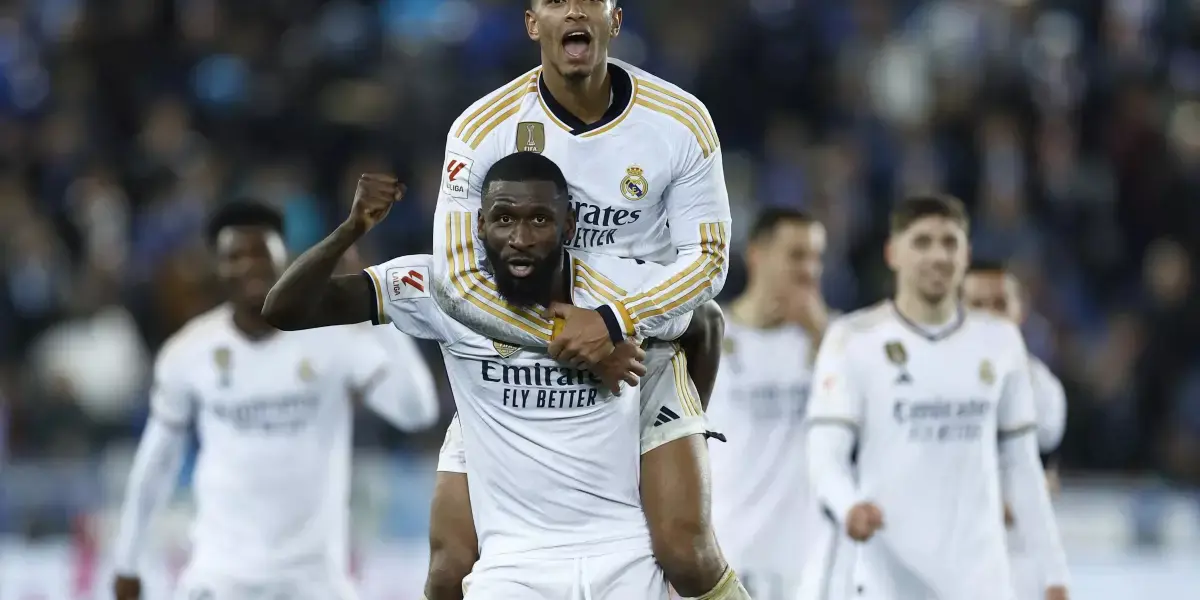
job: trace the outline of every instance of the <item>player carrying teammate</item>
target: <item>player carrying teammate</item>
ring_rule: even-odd
[[[150,415],[130,475],[115,551],[116,600],[135,600],[141,596],[138,561],[154,509],[168,497],[176,482],[192,425],[196,426],[201,447],[193,484],[196,508],[191,559],[177,588],[177,598],[246,598],[254,590],[266,597],[320,600],[345,600],[353,597],[348,568],[348,508],[353,400],[361,400],[406,431],[426,427],[437,417],[436,397],[429,369],[416,352],[397,360],[380,347],[377,333],[357,326],[299,333],[278,332],[259,315],[267,293],[286,264],[281,214],[263,204],[239,201],[223,206],[212,218],[208,237],[216,253],[218,274],[229,295],[227,303],[191,321],[165,344],[156,360]],[[402,342],[391,349],[415,348]]]
[[[646,440],[638,393],[680,402],[673,411],[690,411],[692,429],[672,429],[666,418],[658,421],[677,438],[702,433],[703,421],[694,389],[687,383],[681,354],[671,345],[651,346],[646,356],[649,375],[641,384],[614,395],[596,374],[551,360],[544,349],[520,348],[491,340],[449,317],[437,305],[424,283],[433,264],[430,256],[406,256],[366,270],[363,277],[330,277],[339,253],[383,217],[392,203],[391,180],[368,176],[361,184],[348,222],[300,258],[273,289],[264,311],[282,327],[306,327],[371,319],[441,343],[458,408],[465,451],[469,456],[471,509],[478,532],[480,559],[464,585],[468,599],[577,598],[616,600],[666,598],[667,585],[654,558],[639,495],[639,458]],[[563,175],[550,159],[531,153],[518,153],[496,162],[486,175],[483,206],[479,220],[459,225],[476,230],[496,276],[497,288],[508,301],[523,305],[573,302],[583,308],[597,307],[617,290],[659,275],[662,266],[565,250],[565,240],[576,231]],[[622,343],[606,362],[605,378],[620,377],[629,369],[645,372],[637,365],[638,347]],[[687,315],[663,321],[663,329],[648,334],[673,340],[691,326]],[[727,578],[714,598],[733,598],[735,580]],[[655,381],[655,369],[667,373]]]
[[[1045,567],[1046,599],[1066,598],[1066,565],[1037,450],[1035,414],[1028,355],[1019,330],[1011,322],[961,307],[957,294],[968,262],[967,217],[961,201],[943,196],[921,196],[904,199],[893,212],[886,258],[896,274],[896,299],[833,321],[818,354],[809,411],[809,469],[818,499],[851,538],[861,543],[851,576],[857,594],[894,599],[971,598],[977,600],[1014,600],[1002,516],[1002,498],[1012,507],[1016,524],[1032,555]],[[857,444],[857,465],[852,467],[851,454]]]
[[[812,360],[826,325],[826,309],[820,290],[825,227],[804,213],[783,209],[769,209],[760,215],[751,230],[746,256],[748,288],[726,309],[728,314],[719,375],[708,415],[712,426],[728,436],[728,443],[711,446],[713,486],[713,522],[722,550],[756,600],[796,600],[804,549],[815,537],[815,528],[829,529],[805,491],[809,488],[804,459],[804,415],[810,389]]]
[[[1050,492],[1056,490],[1056,467],[1048,456],[1056,451],[1065,430],[1067,405],[1062,384],[1042,361],[1031,354],[1029,360],[1036,407],[1038,445],[1044,459]],[[972,265],[963,283],[964,303],[973,308],[992,312],[1019,325],[1025,320],[1020,281],[1001,264],[976,261]],[[1029,600],[1041,598],[1040,582],[1042,578],[1041,567],[1025,549],[1023,540],[1010,534],[1009,548],[1014,584],[1019,600]]]
[[[552,357],[579,366],[595,365],[625,338],[648,333],[666,319],[692,310],[719,293],[725,279],[730,215],[719,140],[707,109],[691,94],[640,69],[608,57],[609,42],[620,33],[623,15],[615,0],[531,0],[525,15],[526,33],[541,46],[541,65],[471,105],[454,123],[449,133],[434,226],[434,297],[447,314],[489,338],[525,347],[548,347]],[[597,310],[565,310],[565,324],[556,336],[536,307],[516,307],[501,297],[479,251],[468,255],[462,235],[455,239],[456,219],[471,224],[480,205],[483,176],[498,159],[517,151],[539,152],[553,159],[565,172],[578,225],[569,246],[602,254],[668,264],[658,278],[610,296]],[[713,589],[728,571],[708,524],[703,440],[697,437],[664,446],[643,458],[643,493],[657,557],[678,592],[697,597]],[[439,471],[431,535],[431,592],[444,589],[452,599],[473,558],[471,532],[458,530],[445,521],[466,522],[464,513],[449,510],[469,503],[460,473]],[[451,427],[446,447],[448,455],[460,447]]]

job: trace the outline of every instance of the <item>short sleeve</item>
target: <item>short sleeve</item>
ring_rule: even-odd
[[[196,409],[196,397],[193,389],[186,378],[188,371],[186,360],[178,346],[168,343],[161,351],[155,362],[150,398],[151,415],[161,422],[172,427],[185,428],[191,425]]]
[[[848,348],[851,338],[851,331],[844,321],[837,320],[830,325],[818,351],[814,369],[814,387],[808,408],[807,420],[810,425],[829,423],[860,427],[863,423],[864,409],[862,393],[852,371]]]
[[[347,384],[359,389],[372,387],[386,374],[389,358],[385,348],[371,329],[360,325],[343,326],[336,344],[331,344],[331,350],[335,351],[340,362],[344,365]]]
[[[428,255],[413,255],[398,258],[379,265],[371,266],[364,270],[364,276],[368,278],[375,292],[375,301],[372,310],[372,322],[377,325],[391,324],[397,329],[413,337],[443,342],[451,341],[449,320],[436,303],[430,293],[431,282],[430,277],[432,258]]]
[[[1001,437],[1007,437],[1036,430],[1037,416],[1030,362],[1024,341],[1016,326],[1005,323],[1002,327],[1000,336],[1004,338],[998,341],[1010,350],[1008,361],[1010,367],[1004,378],[1002,391],[998,407],[998,427]]]

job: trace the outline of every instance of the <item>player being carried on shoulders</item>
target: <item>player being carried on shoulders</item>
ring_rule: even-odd
[[[640,455],[660,445],[704,433],[705,423],[695,389],[687,380],[685,359],[677,344],[649,344],[644,356],[636,344],[620,344],[596,372],[553,361],[543,348],[522,348],[495,341],[454,320],[439,307],[426,284],[434,260],[428,255],[402,257],[368,269],[360,276],[332,277],[339,254],[386,215],[399,190],[391,178],[368,176],[361,181],[350,218],[332,234],[300,257],[273,289],[263,311],[275,325],[291,329],[372,320],[441,343],[459,415],[453,427],[469,458],[469,522],[478,533],[479,560],[463,585],[467,598],[490,600],[579,597],[613,600],[667,598],[667,583],[651,549],[650,532],[639,496]],[[563,174],[551,160],[533,153],[517,153],[497,161],[485,175],[483,207],[477,220],[463,225],[472,231],[468,245],[478,238],[494,270],[498,292],[515,305],[574,305],[581,311],[601,305],[615,289],[636,286],[661,274],[661,265],[567,250],[564,242],[576,231]],[[709,326],[698,311],[659,321],[661,327],[646,332],[650,337],[687,343],[684,338],[707,338]],[[746,598],[730,573],[708,598]]]
[[[847,579],[853,583],[848,597],[865,594],[873,598],[971,598],[977,600],[1014,600],[1001,507],[1007,502],[1030,552],[1046,570],[1043,591],[1048,600],[1066,599],[1067,567],[1038,454],[1035,410],[1028,355],[1020,332],[1013,323],[982,312],[964,310],[958,292],[969,260],[968,219],[960,200],[945,196],[914,196],[901,201],[893,211],[886,258],[896,275],[896,299],[839,318],[830,325],[818,354],[809,411],[809,470],[817,498],[850,539],[862,544]],[[857,445],[856,465],[850,458]]]
[[[468,107],[450,128],[434,225],[434,298],[447,314],[493,340],[525,347],[548,347],[551,357],[581,367],[596,366],[624,340],[653,331],[661,322],[700,306],[719,292],[725,280],[730,216],[719,138],[706,107],[693,96],[652,74],[608,57],[610,41],[620,33],[623,15],[615,0],[531,0],[523,18],[528,36],[539,44],[542,64]],[[480,251],[469,252],[475,213],[480,207],[483,176],[500,157],[519,151],[538,152],[554,160],[565,172],[578,227],[568,245],[596,253],[663,264],[667,268],[635,288],[606,291],[605,303],[593,310],[565,310],[555,316],[565,319],[559,332],[543,318],[544,307],[515,305],[503,299]],[[727,576],[728,567],[715,544],[707,513],[708,491],[704,478],[679,478],[674,474],[706,471],[703,440],[699,437],[666,445],[643,458],[643,489],[656,555],[674,587],[686,597],[703,596]],[[472,564],[471,533],[453,528],[453,505],[467,507],[466,486],[451,457],[462,449],[452,427],[448,435],[435,495],[442,507],[435,507],[431,529],[430,599],[458,598],[458,582]]]

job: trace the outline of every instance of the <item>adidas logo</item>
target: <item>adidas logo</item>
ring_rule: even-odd
[[[680,418],[678,414],[666,407],[661,407],[657,418],[655,422],[655,427],[671,422]]]

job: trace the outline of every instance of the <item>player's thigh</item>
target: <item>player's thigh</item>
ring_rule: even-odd
[[[581,572],[582,584],[587,590],[583,597],[592,600],[623,600],[628,599],[665,600],[670,598],[668,584],[660,567],[652,555],[638,553],[634,554],[613,554],[590,557],[582,559]]]
[[[430,515],[430,535],[431,569],[438,568],[439,563],[465,564],[468,568],[476,560],[478,544],[472,513],[466,473],[443,471],[437,471]]]
[[[664,444],[642,455],[641,462],[641,494],[644,510],[653,536],[685,534],[703,534],[711,529],[710,514],[710,480],[706,441],[702,434],[693,434]]]

